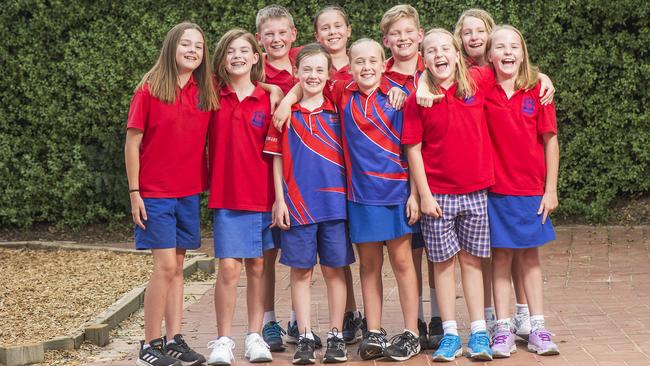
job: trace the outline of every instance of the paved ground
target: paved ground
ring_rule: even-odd
[[[545,284],[545,303],[547,326],[557,335],[554,339],[560,346],[561,356],[539,357],[527,352],[524,343],[519,344],[518,352],[509,359],[492,361],[492,365],[650,365],[650,227],[631,228],[617,227],[562,227],[557,230],[558,240],[542,249]],[[216,329],[211,287],[198,301],[185,310],[184,329],[188,342],[201,352],[207,353],[206,343],[213,339]],[[390,335],[401,330],[401,315],[397,299],[396,284],[387,262],[384,269],[385,303],[384,326]],[[322,278],[317,273],[314,277],[313,298],[315,324],[319,324],[318,333],[324,336],[327,319],[327,305]],[[238,365],[247,364],[243,357],[243,334],[245,330],[245,279],[243,275],[238,292],[238,308],[235,321],[237,347],[235,351]],[[279,264],[276,312],[285,323],[290,311],[289,304],[288,270]],[[466,338],[469,324],[460,285],[457,294],[458,319],[462,337]],[[273,365],[288,365],[293,351],[292,346],[286,353],[275,353]],[[350,348],[350,364],[359,365],[387,364],[383,361],[363,362],[356,354],[356,348]],[[410,365],[428,365],[430,351],[406,362]],[[129,360],[92,364],[97,365],[135,365],[135,347]],[[482,364],[461,358],[451,365],[471,365]],[[357,273],[355,277],[357,300],[360,305],[360,287]],[[425,303],[425,314],[429,307]]]

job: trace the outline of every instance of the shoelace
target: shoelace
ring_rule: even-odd
[[[334,336],[332,337],[328,337],[327,341],[328,347],[329,348],[335,348],[342,351],[345,349],[345,344],[344,340],[340,337],[339,336],[339,332],[338,328],[334,327],[330,332]]]
[[[255,336],[252,341],[252,343],[261,347],[264,347],[268,349],[271,347],[259,336]]]
[[[386,331],[382,328],[381,328],[379,333],[372,332],[368,332],[368,338],[371,342],[381,344],[382,346],[385,345],[386,341],[386,335],[387,335]]]
[[[301,352],[305,351],[309,351],[311,350],[309,346],[312,344],[312,349],[314,346],[315,341],[305,337],[300,337],[297,344],[297,351]]]
[[[272,325],[263,329],[264,336],[267,338],[281,337],[282,335],[287,334],[285,330],[281,327],[279,323],[277,322],[271,321]]]
[[[390,339],[390,343],[394,345],[399,348],[406,348],[409,352],[413,352],[417,349],[417,345],[413,342],[410,341],[412,337],[415,338],[413,335],[408,332],[405,332],[394,336]]]
[[[176,345],[181,348],[181,349],[183,353],[191,351],[190,350],[189,345],[185,342],[182,336],[178,336],[177,339],[174,339]]]
[[[484,336],[475,336],[473,341],[480,345],[484,346],[489,347],[489,341],[488,337]]]
[[[354,330],[355,327],[354,316],[353,314],[347,314],[346,312],[346,314],[343,321],[343,329],[346,330]]]
[[[496,335],[493,340],[494,345],[499,344],[504,344],[507,342],[508,336],[507,334],[503,334],[499,335]]]
[[[455,340],[451,337],[444,336],[441,341],[439,347],[439,349],[442,349],[454,346]]]
[[[233,350],[234,346],[234,342],[229,342],[229,340],[224,338],[223,340],[219,339],[208,342],[207,347],[207,348],[211,349],[226,348],[229,352],[231,360],[233,358],[234,358]]]
[[[537,332],[537,336],[544,342],[551,342],[551,336],[554,335],[550,332],[545,330],[538,330]]]

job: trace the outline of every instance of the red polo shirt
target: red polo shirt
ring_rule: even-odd
[[[334,81],[339,81],[348,82],[352,80],[352,76],[350,72],[350,66],[349,64],[337,70],[334,66],[332,69],[330,73],[330,79]]]
[[[429,108],[424,108],[417,105],[415,94],[408,97],[404,110],[404,126],[401,140],[403,144],[413,144],[422,143],[421,151],[428,183],[432,193],[445,194],[463,194],[487,188],[495,182],[491,146],[484,111],[485,95],[494,83],[494,75],[490,67],[475,67],[470,70],[470,74],[477,84],[477,90],[474,96],[467,99],[456,97],[456,83],[448,90],[441,88],[444,98]]]
[[[272,170],[272,156],[263,153],[263,147],[271,119],[269,94],[257,85],[252,94],[239,101],[236,93],[228,87],[220,91],[220,109],[214,113],[210,123],[209,140],[210,188],[208,207],[263,212],[271,210],[274,197]]]
[[[490,191],[500,194],[521,196],[544,195],[546,171],[543,133],[557,133],[556,114],[554,104],[543,106],[539,99],[540,83],[530,90],[519,89],[509,99],[500,85],[496,84],[486,96],[485,111],[494,154],[495,176],[496,180],[495,185],[491,187]]]
[[[392,86],[396,86],[403,90],[408,96],[412,93],[417,90],[417,83],[421,74],[425,69],[421,55],[418,52],[418,59],[416,72],[412,75],[399,73],[399,72],[392,70],[395,62],[394,58],[392,56],[387,62],[386,67],[384,75],[390,82]]]
[[[264,59],[265,82],[280,87],[285,95],[299,80],[292,74],[294,73],[283,69],[278,69],[269,62],[265,54]],[[293,47],[289,52],[288,56],[293,67],[295,68],[296,58],[302,47]]]
[[[207,163],[205,151],[206,135],[211,112],[198,109],[199,87],[192,76],[183,88],[177,88],[177,97],[174,103],[167,104],[150,94],[148,84],[137,90],[132,100],[128,116],[127,126],[144,132],[140,148],[139,188],[141,196],[147,198],[173,198],[184,197],[200,193],[207,188]]]

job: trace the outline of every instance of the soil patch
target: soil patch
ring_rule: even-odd
[[[53,337],[67,335],[101,312],[131,289],[147,281],[150,275],[152,265],[150,256],[106,251],[38,250],[0,248],[0,262],[2,267],[0,277],[0,318],[3,324],[0,328],[0,345],[14,345],[23,343],[44,341]]]

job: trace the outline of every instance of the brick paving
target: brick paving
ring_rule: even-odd
[[[557,241],[544,247],[541,252],[543,262],[546,326],[557,335],[553,338],[560,347],[561,356],[542,357],[527,352],[523,342],[518,343],[518,352],[508,359],[491,361],[491,365],[568,365],[572,366],[593,365],[650,365],[650,227],[558,227]],[[187,340],[199,351],[207,354],[206,343],[215,337],[216,329],[212,293],[211,288],[196,303],[185,310],[184,325]],[[401,330],[401,318],[395,281],[386,258],[384,269],[385,306],[383,327],[392,335]],[[312,297],[314,330],[324,337],[327,324],[327,301],[320,272],[315,271]],[[245,279],[243,274],[238,291],[238,310],[234,322],[237,346],[235,352],[237,366],[247,364],[243,357],[243,335],[246,329],[245,294]],[[290,312],[288,272],[285,266],[278,265],[276,297],[276,313],[285,325]],[[466,342],[469,324],[461,287],[457,285],[457,318],[462,335]],[[274,365],[289,365],[294,347],[290,346],[287,352],[274,354]],[[364,362],[356,355],[356,347],[350,347],[350,364],[359,365],[387,364],[383,360]],[[430,365],[429,351],[407,362],[408,365]],[[130,359],[91,365],[134,365],[136,349]],[[462,357],[450,365],[472,365],[485,364]],[[361,298],[357,267],[354,266],[357,301],[361,305]],[[210,243],[207,239],[203,250],[209,252]],[[428,303],[425,303],[425,316],[428,311]],[[425,302],[429,293],[424,290]]]

